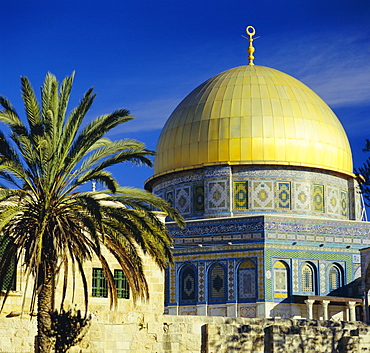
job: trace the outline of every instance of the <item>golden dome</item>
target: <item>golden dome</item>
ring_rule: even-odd
[[[261,66],[248,65],[234,68],[217,75],[197,87],[182,101],[170,116],[163,129],[157,145],[157,155],[155,161],[155,176],[171,172],[213,165],[242,165],[259,164],[301,166],[318,168],[352,175],[352,154],[346,134],[339,120],[325,102],[308,87],[296,79],[277,70]]]

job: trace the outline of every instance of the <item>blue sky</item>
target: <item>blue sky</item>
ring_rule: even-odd
[[[362,151],[366,139],[370,137],[370,0],[303,0],[217,1],[201,0],[113,1],[77,0],[19,1],[3,1],[0,25],[0,94],[7,96],[21,115],[23,109],[20,96],[20,75],[28,76],[36,90],[40,87],[47,72],[52,72],[61,80],[75,70],[76,74],[71,109],[89,87],[94,86],[98,96],[89,114],[90,118],[122,108],[129,109],[136,119],[115,130],[111,138],[131,137],[145,142],[150,149],[154,149],[162,126],[179,102],[193,89],[208,78],[233,67],[247,64],[247,40],[243,38],[246,26],[251,25],[256,28],[255,63],[283,71],[302,81],[322,97],[336,113],[346,130],[352,147],[355,167],[360,165],[367,156]],[[150,168],[122,165],[114,170],[122,185],[142,187],[145,180],[153,174]]]

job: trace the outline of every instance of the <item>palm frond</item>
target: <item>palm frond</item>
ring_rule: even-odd
[[[61,136],[61,134],[64,124],[68,105],[71,91],[74,78],[75,74],[76,73],[72,72],[71,76],[67,76],[62,82],[60,89],[58,105],[58,115],[56,120],[55,121],[56,125],[55,126],[55,133],[57,137]],[[61,140],[58,137],[57,141]]]
[[[96,96],[93,92],[93,88],[90,88],[85,94],[80,103],[77,107],[73,109],[66,121],[61,135],[60,142],[58,150],[58,155],[63,163],[65,159],[68,154],[69,154],[72,147],[73,142],[84,118],[87,112],[90,108]]]
[[[98,141],[108,132],[115,127],[128,121],[133,119],[133,116],[129,115],[129,111],[124,109],[119,110],[111,114],[102,116],[97,118],[93,121],[85,128],[81,132],[76,139],[73,145],[69,150],[68,161],[65,166],[65,170],[68,172],[72,170],[77,164],[95,144]]]
[[[125,139],[112,142],[106,139],[100,139],[89,151],[93,149],[95,150],[92,154],[85,159],[82,164],[80,170],[85,170],[89,169],[93,167],[102,160],[114,155],[120,152],[125,151],[129,154],[130,152],[134,153],[139,151],[143,151],[148,152],[149,155],[153,155],[154,153],[145,149],[145,144],[132,139]],[[100,145],[98,149],[98,144]]]
[[[115,193],[119,185],[117,181],[112,175],[111,173],[105,170],[93,170],[86,172],[84,175],[77,179],[73,185],[73,188],[75,188],[90,181],[94,180],[101,183],[111,191],[109,192]]]
[[[123,187],[119,187],[116,192],[115,198],[124,204],[125,200],[131,199],[141,203],[141,204],[145,203],[151,206],[152,210],[159,210],[165,213],[171,218],[181,227],[185,227],[185,221],[175,208],[173,208],[170,204],[159,197],[147,191],[135,188]]]
[[[70,284],[75,289],[75,275],[82,279],[86,313],[88,302],[88,287],[85,264],[96,256],[100,262],[107,281],[110,300],[113,307],[117,302],[117,293],[107,253],[111,253],[127,277],[133,299],[148,299],[149,295],[142,258],[143,254],[150,255],[162,270],[172,261],[171,239],[155,210],[163,211],[182,227],[185,223],[179,213],[166,202],[154,195],[142,190],[121,187],[108,168],[126,162],[151,166],[154,152],[146,149],[145,144],[132,139],[110,140],[106,136],[111,130],[133,118],[127,109],[120,109],[95,119],[83,127],[83,122],[95,98],[92,88],[88,90],[76,108],[66,117],[74,75],[65,78],[60,86],[55,76],[48,72],[41,90],[41,103],[40,105],[27,77],[22,77],[22,94],[27,120],[25,125],[8,100],[0,95],[0,122],[10,130],[10,139],[0,130],[0,179],[11,184],[14,189],[0,187],[0,288],[4,282],[10,263],[15,259],[25,270],[27,285],[32,283],[31,311],[37,305],[41,308],[40,299],[48,295],[53,297],[54,293],[46,294],[45,288],[51,283],[53,278],[61,277],[62,307]],[[81,185],[95,180],[108,190],[100,192],[79,192]],[[70,275],[73,279],[72,284],[67,281]]]
[[[14,126],[23,125],[22,121],[21,120],[9,101],[3,96],[0,96],[0,105],[4,107],[4,110],[0,110],[0,121],[10,126]]]
[[[42,135],[44,127],[42,123],[39,104],[36,97],[35,93],[27,77],[21,77],[22,89],[22,97],[24,102],[25,110],[30,130],[30,134],[31,138],[35,135]]]

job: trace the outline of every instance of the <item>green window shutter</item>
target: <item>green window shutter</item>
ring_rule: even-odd
[[[104,276],[104,272],[102,268],[93,268],[92,281],[92,296],[95,297],[107,297],[108,295],[107,284],[106,280]]]
[[[127,279],[123,271],[121,270],[114,270],[114,280],[117,291],[118,298],[129,299],[129,287]]]

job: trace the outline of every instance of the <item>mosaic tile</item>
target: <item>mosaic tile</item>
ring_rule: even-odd
[[[234,272],[234,266],[235,268],[234,260],[229,260],[228,263],[228,299],[229,301],[233,301],[235,299]]]
[[[348,215],[348,204],[347,193],[345,191],[341,191],[340,194],[340,206],[341,214],[343,217],[347,217]]]
[[[351,278],[347,278],[347,283],[351,282],[352,280],[352,255],[335,252],[335,250],[327,249],[327,251],[334,251],[325,253],[319,252],[311,252],[311,250],[315,248],[300,247],[303,252],[294,252],[288,247],[281,248],[281,244],[276,250],[266,250],[265,257],[268,258],[272,256],[279,256],[283,261],[286,259],[291,258],[292,274],[292,284],[293,294],[299,294],[300,292],[299,283],[300,273],[304,264],[308,262],[316,266],[318,270],[318,277],[320,285],[320,294],[327,294],[328,290],[326,283],[327,283],[327,269],[334,264],[336,264],[342,268],[347,270],[347,276],[350,276]],[[297,256],[303,256],[298,258]]]
[[[198,277],[199,275],[198,282],[199,282],[198,289],[198,298],[199,302],[204,302],[205,300],[205,281],[204,277],[205,271],[205,264],[203,261],[199,261],[198,266]]]
[[[277,179],[281,180],[282,178],[298,182],[305,182],[309,181],[316,184],[319,179],[324,184],[328,184],[336,187],[347,188],[347,182],[345,178],[342,178],[324,171],[315,171],[306,169],[284,166],[275,166],[271,167],[267,166],[257,167],[251,167],[235,166],[233,170],[233,177],[238,178],[259,179],[268,177],[273,179]]]
[[[227,182],[225,181],[211,181],[206,183],[207,193],[208,201],[207,199],[208,210],[216,211],[217,210],[227,210],[228,208],[228,198],[229,194],[227,188]]]
[[[290,232],[294,231],[298,233],[302,233],[320,235],[339,235],[349,237],[354,237],[359,236],[370,239],[370,229],[366,223],[367,222],[359,222],[355,223],[351,222],[342,222],[326,220],[310,219],[285,218],[283,222],[281,218],[272,216],[265,216],[266,221],[265,226],[265,231],[274,230],[280,232]]]
[[[288,296],[288,277],[289,279],[288,270],[288,265],[284,262],[286,261],[279,260],[274,262],[273,269],[274,277],[273,281],[274,285],[273,291],[274,289],[274,298],[287,298]]]
[[[352,255],[352,259],[354,264],[360,264],[361,262],[361,258],[360,254],[354,254],[356,255]]]
[[[256,306],[241,306],[239,309],[239,316],[241,317],[252,318],[256,318],[257,310],[256,311]]]
[[[355,208],[348,206],[348,184],[346,179],[324,171],[314,171],[306,169],[283,166],[267,167],[269,166],[257,167],[227,166],[225,167],[210,167],[176,173],[174,177],[165,176],[152,188],[155,194],[166,198],[166,193],[175,189],[192,188],[204,182],[224,182],[229,183],[231,175],[233,182],[247,183],[250,193],[248,201],[248,194],[234,189],[233,206],[234,212],[242,214],[262,209],[269,213],[275,211],[282,212],[304,214],[316,214],[320,213],[328,215],[333,218],[346,219],[350,217],[361,218],[361,201],[358,194],[354,194],[356,200],[354,200]],[[314,204],[312,190],[314,185],[322,185],[325,189],[323,211],[313,210]],[[263,180],[267,183],[271,183],[271,196],[274,200],[272,204],[267,201],[264,189],[261,194],[256,194],[252,184]],[[186,217],[201,217],[202,211],[191,210],[191,206],[195,204],[194,195],[190,194],[190,211],[184,209]],[[227,205],[223,209],[225,217],[230,211],[230,191],[228,186],[226,199]],[[215,211],[215,205],[211,203],[210,210]],[[290,194],[287,189],[289,186],[285,183],[290,183]],[[220,204],[217,211],[221,211]],[[285,184],[286,188],[281,191]],[[308,188],[303,186],[308,184]],[[206,192],[206,197],[210,196]],[[216,193],[216,197],[220,196]]]
[[[224,268],[221,264],[217,263],[213,264],[209,271],[208,277],[209,281],[209,301],[227,301],[227,280],[226,273]]]
[[[197,285],[197,278],[196,273],[194,267],[189,265],[185,265],[181,270],[179,274],[180,288],[180,302],[196,302],[198,298],[197,297],[198,292]]]
[[[313,210],[316,212],[324,212],[324,187],[323,185],[315,184],[313,186]]]
[[[172,206],[174,206],[174,194],[173,190],[166,192],[166,201]]]
[[[169,295],[169,301],[171,304],[176,303],[176,270],[174,266],[171,266],[170,269],[170,277],[169,284],[170,282]]]
[[[301,210],[310,211],[311,209],[310,204],[311,206],[311,198],[310,193],[311,185],[308,183],[295,183],[294,186],[294,209],[297,210]]]
[[[277,207],[283,209],[290,209],[291,207],[291,187],[290,182],[278,182],[277,185]]]
[[[292,260],[292,264],[293,282],[293,293],[295,293],[299,292],[299,284],[298,267],[298,259],[294,259]]]
[[[175,190],[175,206],[182,215],[186,215],[191,213],[190,205],[190,188],[188,185],[187,187],[179,188]]]
[[[199,185],[194,185],[193,190],[193,206],[194,212],[204,212],[204,185],[202,184],[197,184]]]
[[[229,166],[223,167],[215,166],[217,167],[205,168],[204,173],[204,177],[208,178],[215,177],[219,177],[230,176],[232,172],[231,171],[231,167]]]
[[[265,289],[264,282],[264,261],[263,254],[261,251],[257,256],[258,263],[257,267],[258,271],[258,299],[264,299],[264,293]]]
[[[326,291],[326,267],[324,263],[320,263],[320,280],[319,284],[320,288],[320,291],[323,295]]]
[[[367,222],[359,222],[337,221],[314,219],[310,219],[287,217],[282,218],[274,216],[266,215],[266,216],[227,218],[220,220],[212,219],[202,222],[196,222],[188,221],[186,228],[182,229],[173,224],[168,224],[167,227],[172,238],[206,235],[215,235],[219,234],[223,236],[227,234],[255,234],[255,235],[272,232],[283,234],[291,234],[310,235],[315,234],[317,240],[322,242],[322,236],[340,236],[345,238],[352,239],[355,244],[358,239],[359,244],[365,244],[365,240],[370,240],[370,228]]]
[[[326,191],[326,197],[327,213],[332,214],[340,214],[340,202],[341,204],[339,197],[339,189],[327,186]]]
[[[273,187],[273,183],[270,181],[252,181],[252,190],[251,194],[252,200],[252,208],[255,209],[271,209],[274,207],[273,202],[274,198]]]
[[[191,173],[187,172],[178,174],[176,174],[176,177],[172,177],[172,178],[167,177],[166,179],[161,181],[153,187],[153,192],[156,193],[166,189],[171,188],[171,189],[179,185],[184,184],[191,184],[196,183],[203,182],[203,171],[201,170],[196,170],[196,172],[192,171]]]
[[[251,300],[256,298],[256,269],[254,265],[250,261],[246,260],[239,266],[238,273],[238,300]],[[245,264],[250,264],[250,266],[245,266]]]
[[[247,182],[234,182],[234,208],[237,209],[247,209],[248,207],[248,191]]]

